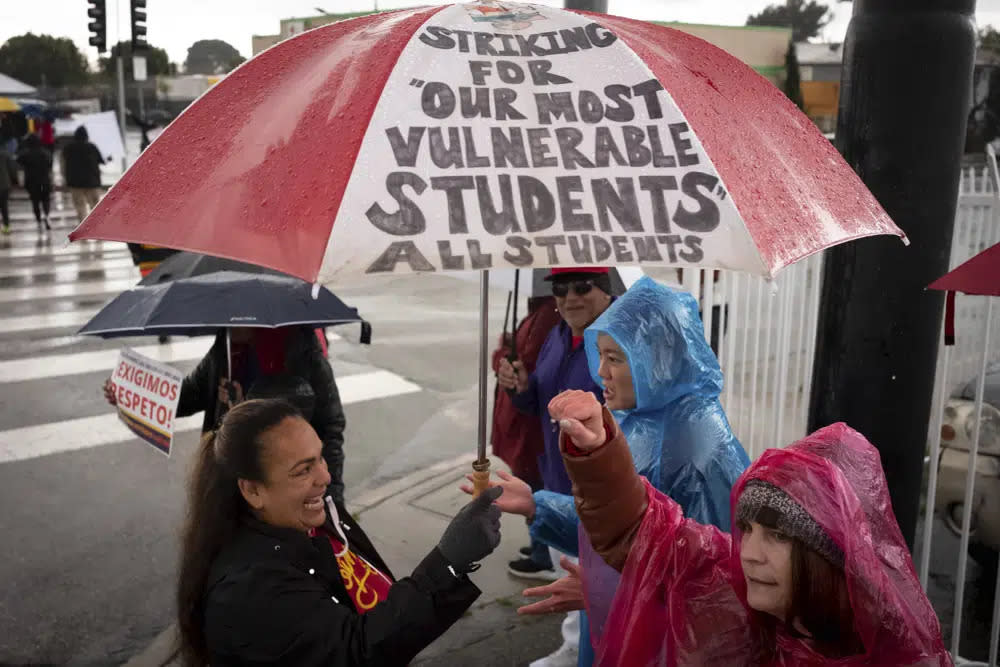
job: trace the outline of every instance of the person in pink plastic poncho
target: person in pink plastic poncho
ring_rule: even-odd
[[[694,665],[811,665],[952,666],[941,638],[939,622],[919,584],[908,550],[894,517],[879,454],[862,435],[841,422],[822,429],[783,449],[769,449],[740,476],[731,493],[733,535],[684,518],[678,505],[636,474],[625,440],[612,417],[590,394],[574,391],[561,393],[549,404],[549,412],[563,430],[560,443],[580,517],[598,554],[623,574],[598,650],[598,665],[624,667]]]

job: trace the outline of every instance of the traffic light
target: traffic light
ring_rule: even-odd
[[[89,39],[89,45],[97,47],[99,53],[103,53],[107,50],[106,43],[106,0],[88,0],[88,17],[91,19],[88,25],[91,35]]]
[[[131,30],[132,40],[131,38],[132,52],[134,53],[148,49],[148,43],[146,40],[146,0],[130,0]]]

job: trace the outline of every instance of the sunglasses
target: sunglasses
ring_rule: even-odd
[[[560,298],[566,297],[571,289],[577,296],[583,296],[589,293],[594,287],[594,280],[581,280],[574,281],[554,283],[550,286],[553,296]]]

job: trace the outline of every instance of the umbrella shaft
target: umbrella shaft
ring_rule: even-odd
[[[486,416],[487,396],[488,331],[489,272],[489,271],[485,270],[481,272],[480,283],[480,332],[479,373],[478,438],[477,461],[482,462],[487,461],[486,450],[487,428]]]

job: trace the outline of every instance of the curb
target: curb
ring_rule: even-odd
[[[347,503],[348,510],[353,513],[360,513],[371,509],[381,504],[390,498],[412,489],[432,479],[451,472],[456,468],[464,464],[471,473],[472,456],[465,454],[454,458],[436,463],[362,492],[359,496]]]

